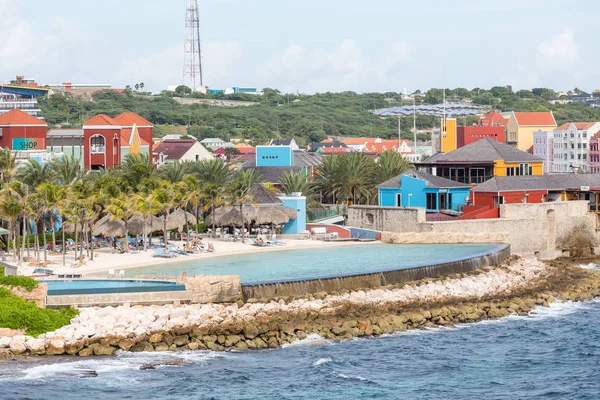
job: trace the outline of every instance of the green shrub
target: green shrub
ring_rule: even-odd
[[[0,277],[4,276],[4,267],[0,266]]]
[[[71,319],[78,315],[79,311],[71,307],[58,310],[46,309],[39,308],[33,303],[11,294],[7,289],[0,288],[0,327],[14,329],[26,329],[26,334],[36,337],[41,334],[55,330],[70,323]]]
[[[29,277],[21,276],[0,276],[0,286],[22,287],[30,291],[39,286],[36,280]]]
[[[208,227],[205,223],[201,222],[202,223],[198,223],[197,228],[197,233],[206,233],[208,229]]]

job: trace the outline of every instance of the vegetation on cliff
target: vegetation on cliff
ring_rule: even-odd
[[[26,329],[26,333],[31,336],[36,337],[44,333],[55,330],[61,327],[69,324],[72,318],[79,314],[77,310],[71,307],[58,310],[44,309],[38,307],[33,303],[14,295],[8,289],[0,288],[0,327],[12,329]]]
[[[398,132],[398,122],[397,118],[381,119],[370,112],[376,109],[408,104],[399,93],[392,92],[359,94],[354,92],[330,93],[319,93],[312,95],[285,94],[273,89],[265,89],[263,96],[235,95],[204,95],[193,93],[185,97],[198,98],[254,101],[256,105],[244,107],[217,107],[206,104],[181,104],[172,98],[178,94],[174,92],[165,92],[155,96],[129,91],[122,93],[107,91],[94,93],[90,102],[70,95],[56,94],[48,99],[40,99],[40,105],[46,121],[52,124],[66,124],[79,127],[83,121],[99,113],[104,113],[113,116],[126,111],[133,111],[157,125],[157,136],[162,134],[161,125],[188,126],[188,134],[198,138],[217,137],[227,140],[233,137],[241,137],[255,143],[263,143],[274,137],[294,138],[302,145],[332,136],[397,138]],[[539,88],[514,92],[510,86],[497,86],[488,90],[479,88],[468,90],[464,88],[446,89],[446,101],[450,102],[463,100],[503,111],[553,111],[559,124],[570,121],[600,121],[600,109],[595,109],[583,103],[553,104],[549,100],[562,98],[551,89]],[[442,89],[433,88],[424,93],[417,91],[415,96],[417,104],[430,104],[441,103],[443,98]],[[417,115],[416,122],[418,131],[439,126],[439,117]],[[403,117],[400,125],[403,138],[412,139],[413,117]],[[460,123],[471,124],[476,121],[475,117],[460,118]],[[427,139],[427,135],[420,135],[420,139]]]

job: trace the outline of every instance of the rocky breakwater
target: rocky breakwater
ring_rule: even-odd
[[[76,354],[83,356],[112,354],[119,350],[128,351],[205,350],[275,348],[315,334],[328,339],[346,339],[359,336],[376,336],[387,333],[498,318],[515,313],[522,314],[530,312],[535,306],[546,306],[554,300],[586,300],[600,295],[600,273],[561,263],[546,264],[534,259],[514,258],[501,266],[438,279],[429,279],[408,284],[365,291],[310,295],[305,298],[282,298],[265,302],[253,298],[246,303],[152,306],[85,308],[69,325],[50,333],[34,338],[21,335],[0,338],[0,357],[23,354],[40,355]]]

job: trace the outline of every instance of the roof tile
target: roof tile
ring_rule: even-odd
[[[515,119],[519,125],[524,126],[556,126],[556,122],[553,116],[552,112],[514,112]]]
[[[19,109],[12,109],[4,114],[0,115],[0,125],[10,125],[47,126],[46,122],[35,117]]]

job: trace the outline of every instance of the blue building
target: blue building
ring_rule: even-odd
[[[438,212],[445,210],[461,211],[462,207],[466,204],[470,194],[470,185],[457,182],[445,178],[432,175],[424,172],[414,170],[410,170],[385,182],[378,186],[379,198],[379,206],[398,207],[417,207],[426,208],[426,212]]]
[[[294,156],[292,146],[256,146],[256,167],[294,167]]]
[[[282,233],[287,234],[299,234],[306,230],[306,197],[299,193],[291,193],[293,194],[279,196],[279,199],[283,202],[283,206],[296,210],[297,214],[296,218],[291,220],[287,223],[284,224],[282,228]]]

